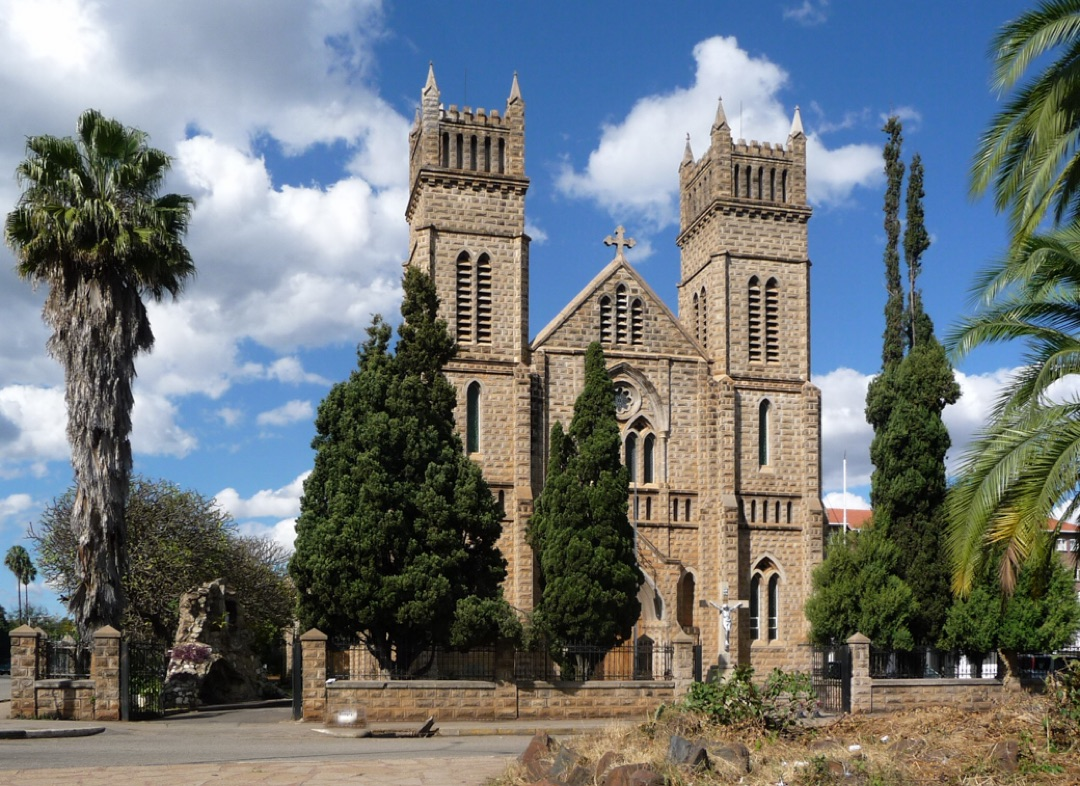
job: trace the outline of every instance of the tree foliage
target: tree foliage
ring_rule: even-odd
[[[1067,645],[1080,628],[1080,605],[1075,592],[1071,570],[1055,556],[1051,556],[1048,579],[1044,582],[1033,565],[1020,572],[1016,592],[1004,594],[998,578],[998,570],[992,561],[985,566],[970,593],[950,608],[941,645],[977,655],[999,649],[1015,652],[1052,652]]]
[[[268,539],[240,535],[232,519],[211,500],[168,482],[134,476],[126,512],[129,558],[123,589],[129,601],[120,628],[129,636],[171,646],[178,626],[180,595],[206,582],[220,578],[235,592],[259,648],[280,637],[281,631],[290,624],[296,596],[285,574],[287,551]],[[31,534],[45,580],[63,596],[75,590],[78,537],[71,520],[76,492],[73,488],[46,507]]]
[[[17,580],[18,612],[20,620],[25,621],[29,616],[23,611],[29,607],[28,585],[36,579],[37,571],[25,547],[18,545],[11,546],[5,556],[4,564],[13,574]],[[25,603],[22,597],[25,592]]]
[[[349,379],[334,386],[320,406],[316,420],[315,465],[305,484],[290,570],[299,591],[299,612],[303,626],[316,626],[332,635],[357,635],[387,671],[407,671],[431,646],[466,646],[512,627],[500,587],[506,565],[495,544],[501,532],[501,513],[478,467],[466,456],[454,424],[455,391],[442,371],[457,349],[442,320],[437,319],[437,296],[429,277],[411,266],[404,278],[403,319],[395,354],[390,353],[391,328],[376,316],[358,353],[358,366]]]
[[[888,233],[885,260],[888,297],[885,309],[886,328],[882,371],[869,385],[865,416],[874,430],[870,456],[874,465],[871,493],[875,530],[898,546],[896,572],[912,588],[917,602],[910,627],[917,643],[933,644],[940,633],[949,605],[949,567],[942,557],[946,490],[945,457],[952,441],[941,417],[945,405],[957,402],[960,391],[944,350],[935,337],[931,319],[924,311],[917,283],[922,256],[930,244],[923,217],[923,169],[920,157],[913,157],[907,193],[907,220],[904,235],[904,254],[908,275],[907,309],[903,304],[904,294],[898,267],[899,222],[897,217],[903,167],[901,161],[902,127],[894,116],[886,125],[885,165],[888,182],[885,201],[886,225],[897,231]]]
[[[26,141],[27,157],[15,170],[24,192],[5,222],[5,240],[15,253],[19,275],[34,284],[45,283],[48,289],[42,316],[53,332],[46,346],[64,368],[68,440],[71,446],[76,489],[71,512],[80,543],[69,606],[84,636],[104,625],[120,626],[125,601],[122,578],[126,570],[125,506],[132,464],[129,440],[135,355],[152,347],[153,339],[143,295],[159,300],[167,293],[176,296],[195,269],[182,240],[194,205],[189,196],[157,195],[171,164],[168,154],[148,146],[146,134],[88,109],[78,120],[76,137],[33,136]]]
[[[909,650],[915,643],[910,627],[917,610],[917,602],[911,588],[897,574],[900,557],[899,549],[874,525],[861,532],[838,533],[830,540],[825,560],[815,568],[812,577],[813,591],[806,604],[805,613],[811,624],[811,640],[823,644],[845,641],[857,632],[867,636],[878,646]]]
[[[539,559],[543,592],[535,608],[534,623],[552,645],[586,643],[603,649],[628,638],[641,610],[637,594],[643,578],[636,560],[634,536],[627,514],[629,475],[620,458],[620,436],[616,415],[614,390],[599,343],[592,343],[585,354],[585,386],[575,402],[574,413],[568,433],[557,421],[552,428],[546,481],[530,521],[528,539]]]
[[[980,308],[957,325],[947,340],[954,355],[960,358],[981,345],[1017,340],[1026,346],[1023,366],[1003,388],[989,419],[960,459],[956,482],[950,491],[948,545],[955,589],[962,593],[970,592],[988,559],[999,564],[1001,585],[1012,592],[1021,566],[1046,566],[1054,540],[1043,537],[1048,521],[1070,518],[1079,506],[1076,468],[1080,459],[1080,399],[1055,392],[1062,381],[1080,372],[1080,225],[1075,224],[1029,238],[1000,261],[983,271],[974,282]]]
[[[972,168],[972,193],[978,196],[992,189],[995,208],[1008,214],[1014,246],[1019,246],[1035,232],[1048,214],[1054,224],[1073,223],[1080,218],[1080,74],[1076,68],[1080,58],[1080,0],[1044,0],[1003,27],[990,45],[994,69],[993,85],[999,95],[1011,95],[980,138]],[[1041,70],[1028,76],[1033,66]]]

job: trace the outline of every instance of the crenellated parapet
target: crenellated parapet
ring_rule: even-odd
[[[685,231],[716,204],[734,207],[737,202],[744,209],[765,210],[771,212],[793,209],[800,211],[806,209],[806,138],[802,128],[799,110],[795,110],[791,130],[786,144],[743,140],[733,141],[721,102],[710,136],[710,147],[698,161],[694,159],[689,140],[680,170],[681,200],[681,224]]]
[[[429,67],[429,73],[410,135],[410,182],[414,194],[422,172],[473,179],[523,178],[525,170],[524,153],[524,102],[521,96],[516,73],[504,112],[451,104],[447,109],[441,102],[440,93],[435,80],[433,67]]]

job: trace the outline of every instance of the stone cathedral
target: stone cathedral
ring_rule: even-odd
[[[807,624],[803,612],[812,569],[823,557],[826,523],[820,500],[820,393],[810,382],[808,221],[812,212],[806,201],[806,139],[797,109],[786,144],[734,141],[721,104],[704,155],[695,160],[689,141],[678,172],[681,195],[681,269],[677,313],[664,303],[626,260],[622,227],[607,239],[616,251],[584,249],[575,263],[594,267],[598,274],[536,337],[529,341],[529,238],[525,232],[525,104],[515,75],[504,112],[443,105],[432,68],[410,136],[409,264],[421,267],[435,280],[442,312],[460,348],[446,372],[458,392],[457,420],[467,451],[480,466],[505,512],[501,547],[509,568],[504,592],[511,605],[528,612],[538,594],[536,561],[525,536],[534,501],[543,487],[548,435],[556,420],[568,426],[584,377],[584,352],[591,341],[601,341],[616,391],[618,417],[631,478],[629,515],[636,528],[639,564],[647,580],[640,591],[643,612],[634,634],[661,645],[689,636],[702,646],[704,669],[750,663],[760,676],[775,667],[808,669]]]

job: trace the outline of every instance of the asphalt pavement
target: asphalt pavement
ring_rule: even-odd
[[[526,747],[531,736],[540,729],[561,738],[607,725],[608,721],[455,723],[437,724],[438,735],[428,738],[389,737],[416,729],[420,724],[371,724],[376,737],[357,738],[354,732],[292,721],[289,707],[217,710],[170,716],[166,719],[125,723],[106,723],[8,719],[9,702],[0,698],[0,732],[62,730],[68,733],[101,732],[87,736],[0,740],[0,784],[38,785],[61,783],[107,786],[143,784],[315,784],[347,782],[376,786],[480,786],[503,772]],[[10,686],[0,679],[0,696]]]

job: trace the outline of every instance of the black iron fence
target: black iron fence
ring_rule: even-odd
[[[674,645],[659,645],[649,642],[625,642],[613,648],[603,648],[585,644],[571,644],[547,650],[516,652],[514,674],[516,679],[550,681],[574,681],[671,680],[673,671]]]
[[[1072,661],[1080,661],[1080,649],[1066,649],[1048,654],[1041,654],[1023,653],[1018,656],[1019,677],[1029,679],[1043,679],[1051,674],[1064,670]]]
[[[998,678],[1002,672],[996,653],[991,653],[981,658],[968,657],[957,651],[944,651],[926,647],[919,647],[906,651],[871,647],[870,654],[870,678],[928,679],[933,678]]]
[[[42,672],[45,679],[84,679],[90,676],[91,651],[88,647],[69,639],[46,641],[44,649],[45,663]]]
[[[464,652],[438,648],[421,652],[412,662],[401,667],[386,668],[361,644],[355,641],[339,640],[330,640],[327,656],[327,677],[337,680],[414,680],[421,679],[454,680],[466,679],[491,681],[496,678],[496,652],[494,648],[479,648]]]

